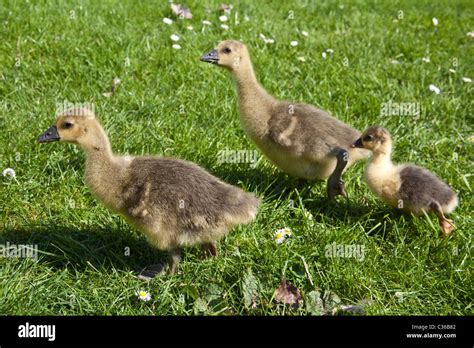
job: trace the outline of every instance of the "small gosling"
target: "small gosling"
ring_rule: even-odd
[[[59,141],[76,144],[86,152],[85,175],[86,184],[98,199],[111,210],[124,216],[127,221],[145,233],[150,243],[156,248],[169,251],[171,261],[162,267],[168,266],[170,274],[174,274],[180,261],[183,247],[201,244],[203,251],[215,256],[217,252],[214,242],[219,240],[235,225],[248,223],[256,217],[260,200],[253,195],[221,181],[196,164],[178,159],[155,156],[132,157],[114,155],[107,136],[92,111],[84,108],[74,108],[58,114],[54,125],[37,138],[40,143]]]
[[[353,143],[350,147],[364,148],[369,150],[373,153],[365,169],[364,177],[370,189],[390,206],[399,208],[403,211],[419,215],[425,212],[433,212],[437,215],[441,229],[445,236],[449,235],[455,227],[452,221],[447,219],[444,215],[453,211],[458,203],[457,195],[449,186],[428,170],[414,165],[407,164],[397,165],[391,162],[392,140],[388,131],[380,126],[372,126],[365,130],[360,138]]]

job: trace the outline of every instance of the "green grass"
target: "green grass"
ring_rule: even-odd
[[[167,1],[0,1],[0,88],[0,169],[14,168],[17,180],[0,176],[0,244],[38,244],[40,251],[38,263],[28,259],[0,258],[0,314],[79,315],[121,314],[126,315],[250,314],[269,315],[307,314],[306,305],[296,311],[275,302],[272,294],[284,278],[300,289],[305,300],[313,289],[335,292],[345,305],[371,299],[365,310],[368,315],[453,315],[472,314],[473,287],[471,262],[472,210],[472,184],[473,84],[463,82],[462,76],[474,78],[474,39],[466,34],[474,29],[474,12],[470,1],[402,1],[286,2],[236,1],[227,31],[219,27],[217,7],[221,1],[188,1],[194,17],[191,21],[177,20],[168,27],[161,19],[171,16]],[[317,105],[359,129],[378,123],[391,130],[395,143],[394,161],[416,163],[434,171],[460,193],[460,207],[450,216],[458,226],[451,238],[442,239],[435,218],[414,218],[397,213],[371,194],[362,179],[363,163],[356,164],[344,176],[350,199],[327,203],[325,182],[301,187],[263,159],[254,170],[247,164],[219,164],[216,157],[222,148],[256,150],[240,127],[235,93],[231,78],[223,69],[199,62],[199,56],[227,38],[241,39],[249,46],[259,80],[275,96]],[[144,283],[134,276],[135,268],[159,261],[165,254],[150,247],[142,235],[96,201],[83,183],[84,154],[70,144],[37,145],[35,138],[53,123],[57,104],[92,102],[117,153],[168,155],[194,161],[225,181],[259,194],[265,201],[255,222],[235,228],[219,245],[219,258],[202,260],[198,248],[187,249],[178,274]],[[421,117],[380,116],[381,102],[420,102]],[[365,259],[325,257],[325,246],[332,243],[364,245]],[[259,300],[255,309],[245,307],[243,282],[250,269],[258,282]],[[282,246],[273,242],[273,231],[286,226],[292,228],[294,237]],[[115,76],[123,81],[112,99],[102,96]],[[151,291],[152,302],[140,302],[134,292],[140,289]],[[182,50],[172,50],[170,34],[179,34]],[[261,33],[277,41],[268,46],[257,36]],[[428,90],[430,83],[442,88],[439,96]],[[322,52],[330,47],[335,51],[323,60]],[[213,26],[202,28],[202,19],[213,21]],[[432,17],[439,18],[439,26],[432,25]],[[402,10],[404,19],[393,22]],[[300,42],[296,48],[288,44],[293,40]],[[123,254],[128,246],[131,256]],[[234,24],[237,12],[240,24]],[[303,55],[307,62],[296,60]]]

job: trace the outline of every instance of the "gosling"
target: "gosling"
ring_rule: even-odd
[[[449,235],[455,227],[452,221],[447,219],[444,215],[453,211],[458,203],[457,195],[450,187],[431,172],[426,169],[411,164],[394,165],[391,160],[392,140],[388,131],[380,126],[372,126],[365,130],[360,138],[350,146],[354,148],[364,148],[370,150],[373,154],[366,166],[364,176],[371,191],[391,206],[413,214],[418,215],[430,212],[434,212],[438,218],[441,229],[445,236]]]
[[[354,149],[349,147],[354,138],[360,137],[360,132],[328,114],[324,111],[307,104],[282,101],[276,99],[267,93],[257,80],[252,65],[251,58],[245,45],[238,41],[228,40],[220,43],[217,48],[200,57],[202,61],[212,63],[224,68],[231,72],[235,81],[239,100],[241,125],[247,135],[270,161],[284,172],[298,178],[310,180],[328,178],[327,191],[330,200],[338,195],[346,196],[345,188],[341,176],[345,169],[356,161],[368,156],[369,152],[362,149]]]
[[[201,245],[204,252],[216,256],[217,252],[215,242],[219,240],[235,225],[248,223],[255,218],[260,202],[254,195],[221,181],[196,164],[178,159],[155,156],[132,157],[114,155],[107,136],[92,111],[84,108],[75,108],[59,113],[54,124],[44,133],[37,138],[40,143],[59,141],[70,143],[80,146],[86,152],[85,175],[86,184],[97,198],[109,209],[124,216],[128,222],[143,232],[154,247],[169,252],[170,261],[157,265],[161,273],[167,269],[170,274],[174,274],[180,261],[183,247]]]

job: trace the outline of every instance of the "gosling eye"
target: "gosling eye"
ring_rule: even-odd
[[[67,121],[63,123],[62,126],[63,129],[68,129],[73,127],[73,123]]]
[[[225,47],[223,50],[224,53],[228,54],[232,52],[232,51],[229,47]]]
[[[373,136],[371,135],[366,135],[363,139],[363,141],[368,142],[374,141],[373,140]]]

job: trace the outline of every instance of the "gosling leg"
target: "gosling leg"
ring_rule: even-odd
[[[328,180],[327,187],[327,191],[328,197],[331,201],[335,196],[340,195],[347,197],[347,192],[346,194],[344,183],[341,178],[343,170],[347,165],[349,156],[348,151],[344,149],[340,149],[337,154],[337,164],[335,169],[331,175]]]
[[[178,248],[170,251],[169,254],[170,261],[169,262],[169,273],[170,275],[174,275],[176,272],[179,264],[181,260],[182,250]]]
[[[217,256],[217,251],[216,247],[214,243],[210,242],[211,243],[206,243],[201,245],[202,250],[203,254],[204,257],[215,256],[213,257]]]
[[[433,201],[430,205],[430,207],[435,214],[437,215],[440,227],[445,237],[449,236],[452,231],[454,230],[455,226],[452,220],[450,220],[445,217],[439,202],[435,201]]]

